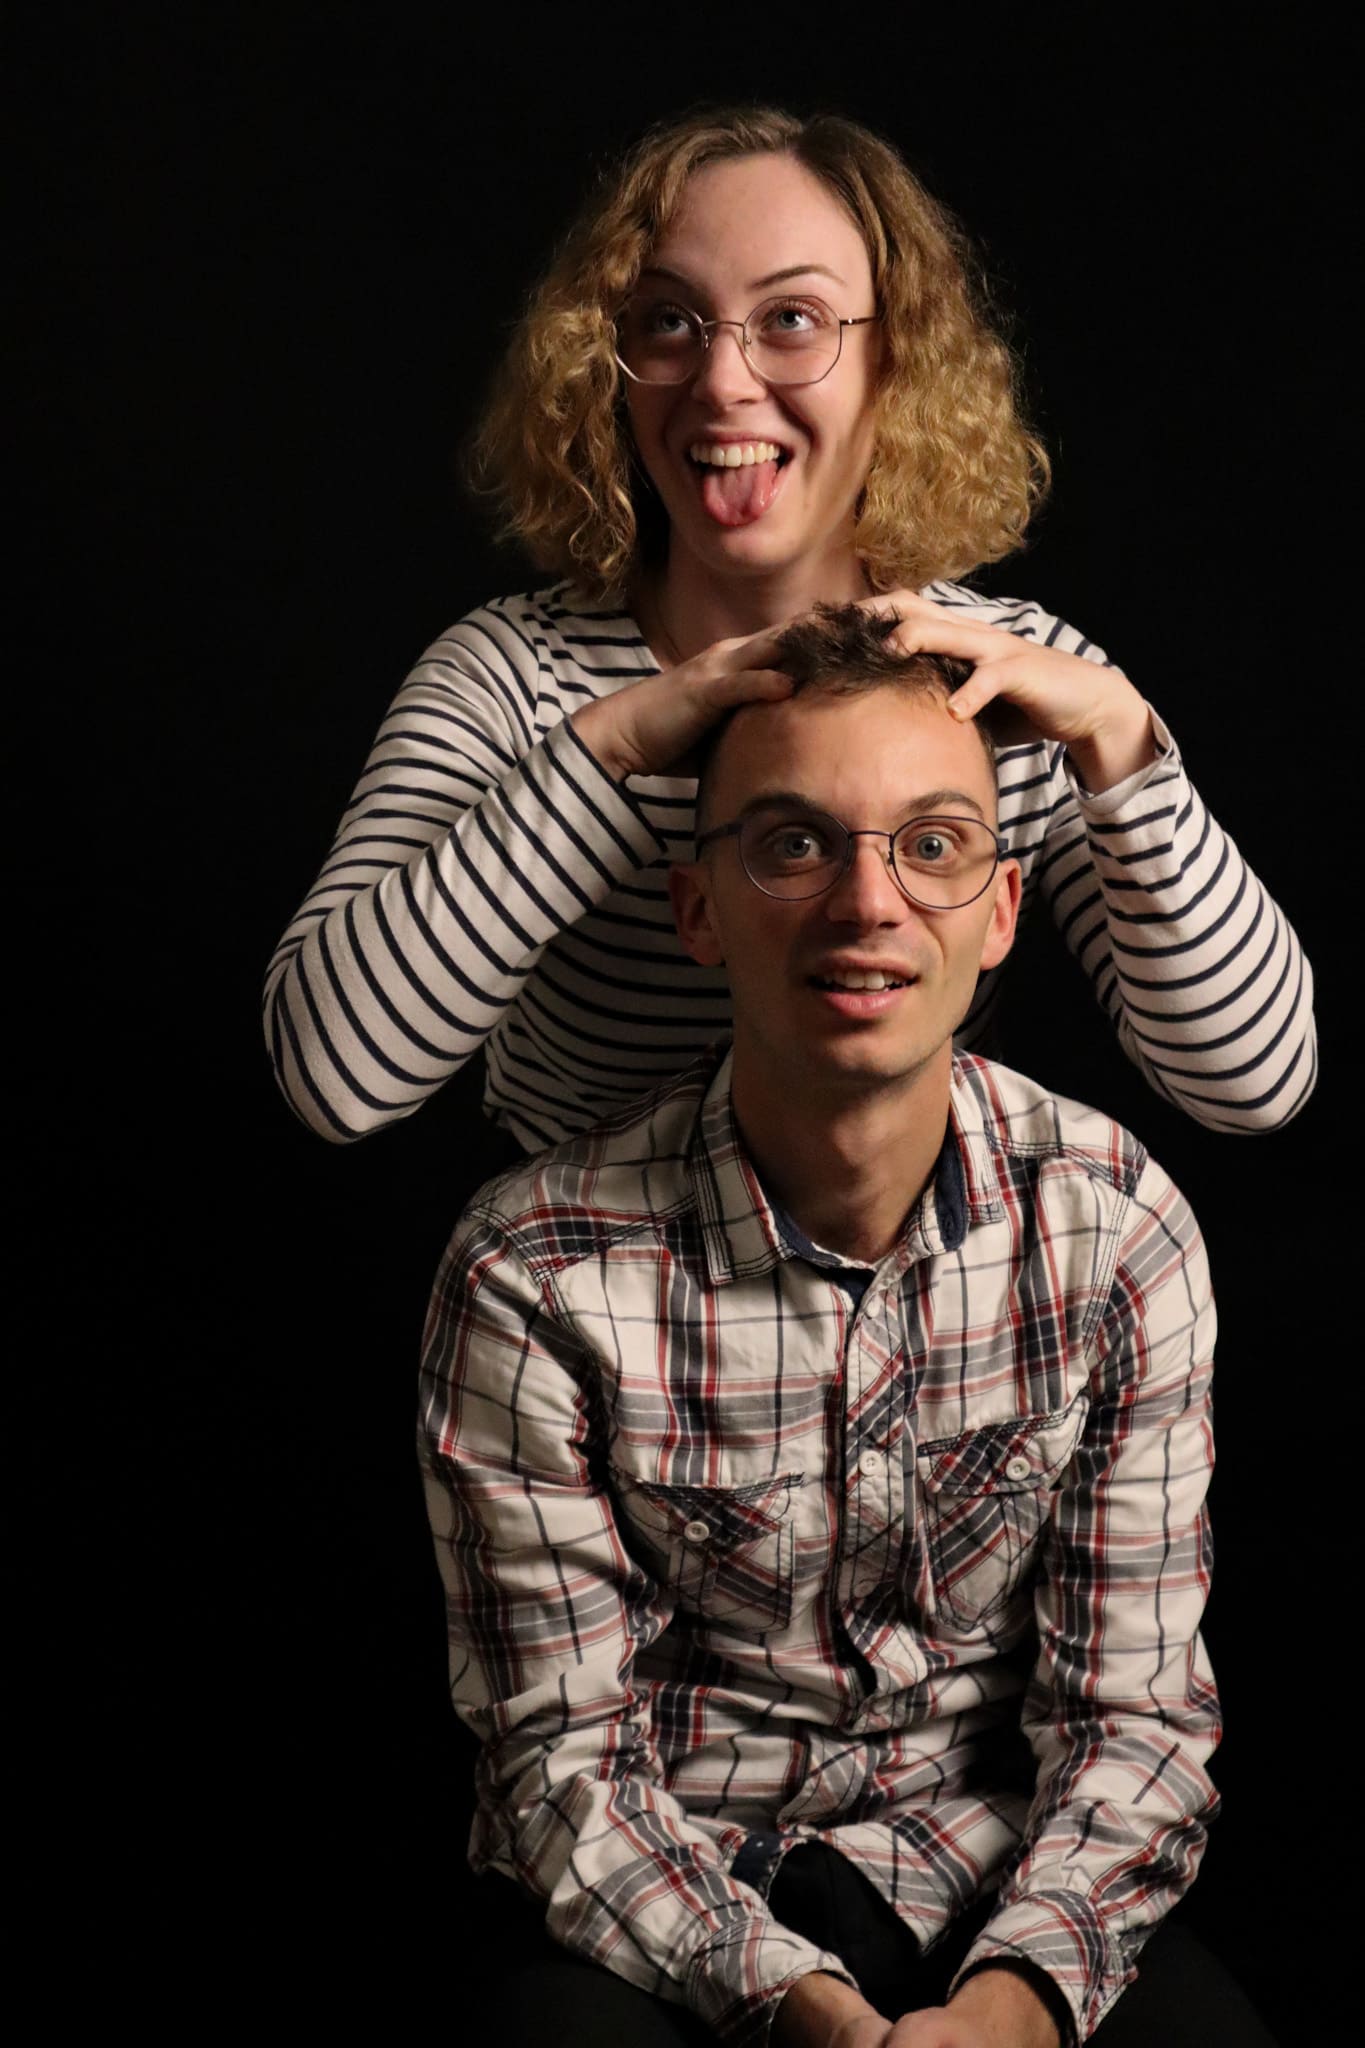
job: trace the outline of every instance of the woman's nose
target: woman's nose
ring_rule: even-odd
[[[767,387],[751,366],[743,349],[739,325],[729,323],[711,328],[708,345],[693,379],[693,392],[706,394],[716,402],[764,395]]]

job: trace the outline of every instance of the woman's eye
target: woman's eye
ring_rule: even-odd
[[[766,309],[762,324],[765,335],[776,337],[809,333],[823,324],[819,309],[801,302],[791,301],[773,305]]]
[[[668,304],[660,304],[646,309],[641,317],[642,331],[649,336],[662,339],[681,338],[689,332],[691,324],[689,315],[682,309]]]

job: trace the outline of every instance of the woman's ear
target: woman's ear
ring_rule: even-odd
[[[684,949],[694,961],[703,966],[723,965],[724,955],[709,896],[709,873],[704,860],[691,863],[674,865],[669,873],[669,893],[678,934]]]

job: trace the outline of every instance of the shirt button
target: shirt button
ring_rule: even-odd
[[[689,1521],[685,1526],[683,1533],[686,1541],[696,1544],[704,1543],[709,1539],[711,1532],[709,1524],[700,1518]]]
[[[1006,1475],[1010,1480],[1021,1481],[1031,1476],[1032,1472],[1032,1466],[1030,1460],[1023,1456],[1015,1456],[1008,1461],[1005,1468]]]
[[[879,1473],[882,1469],[885,1461],[882,1453],[875,1449],[870,1448],[863,1451],[859,1457],[859,1467],[864,1474],[871,1475]]]

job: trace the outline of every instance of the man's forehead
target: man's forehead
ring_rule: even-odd
[[[816,799],[827,795],[830,809],[856,801],[862,791],[870,801],[891,794],[908,799],[919,793],[951,788],[972,796],[984,813],[994,815],[997,782],[981,736],[969,721],[954,719],[939,693],[890,685],[846,694],[814,689],[782,701],[744,706],[733,715],[716,749],[712,798],[730,811],[768,788],[798,789]]]

